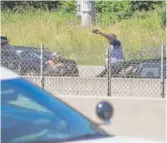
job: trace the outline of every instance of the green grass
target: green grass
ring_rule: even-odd
[[[79,19],[76,18],[75,15],[65,13],[55,12],[49,12],[40,10],[38,11],[26,11],[23,13],[1,12],[2,21],[1,25],[3,34],[7,35],[10,41],[11,45],[21,45],[39,47],[40,43],[44,43],[47,48],[53,51],[59,51],[63,53],[66,57],[71,58],[75,60],[81,64],[94,65],[103,65],[104,63],[105,49],[108,41],[98,35],[95,35],[91,32],[94,27],[81,27]],[[148,17],[144,19],[136,16],[129,20],[125,20],[113,25],[110,25],[102,23],[97,23],[96,27],[107,33],[114,32],[121,39],[124,49],[125,57],[127,60],[130,59],[129,52],[136,52],[142,48],[151,45],[155,47],[167,42],[165,40],[166,36],[165,29],[160,28],[160,17],[156,11],[150,13]],[[110,23],[109,21],[106,23]]]

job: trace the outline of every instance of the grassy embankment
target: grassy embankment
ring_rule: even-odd
[[[2,21],[2,33],[7,35],[10,41],[11,45],[23,45],[30,46],[39,47],[41,42],[45,44],[45,46],[53,51],[60,51],[69,58],[71,58],[77,61],[81,64],[94,65],[103,65],[104,63],[105,49],[107,45],[107,41],[103,38],[97,35],[91,33],[93,27],[81,27],[79,20],[74,16],[76,15],[57,13],[59,12],[35,11],[26,11],[23,13],[2,12],[1,11]],[[124,20],[113,25],[108,25],[102,22],[98,22],[95,28],[98,28],[105,32],[115,32],[122,41],[124,49],[125,57],[127,60],[130,59],[130,53],[135,52],[146,46],[150,45],[155,47],[160,45],[165,42],[165,29],[160,28],[160,17],[156,11],[152,12],[146,13],[147,18],[143,18],[142,16],[135,16],[129,20]],[[108,19],[106,17],[106,23],[109,23]]]

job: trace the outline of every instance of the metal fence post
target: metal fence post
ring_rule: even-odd
[[[41,52],[41,70],[40,68],[41,74],[41,86],[43,90],[44,88],[44,76],[43,71],[44,73],[43,60],[43,54],[44,44],[42,42],[40,46]]]
[[[165,46],[163,45],[161,45],[161,95],[163,99],[165,96],[165,83],[164,70],[164,58],[165,50]]]
[[[21,54],[20,52],[19,56],[18,69],[17,73],[18,72],[20,74],[22,74],[21,71],[22,73],[21,68],[22,61]]]
[[[111,52],[111,49],[109,45],[108,50],[108,62],[107,69],[107,73],[108,77],[107,75],[108,79],[108,87],[107,85],[108,89],[107,94],[109,96],[111,96],[111,54],[110,56]]]

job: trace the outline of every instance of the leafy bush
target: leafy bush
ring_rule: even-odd
[[[64,12],[68,12],[75,13],[76,5],[76,1],[60,1],[59,4],[59,6],[60,4],[59,9]]]
[[[147,11],[149,10],[161,8],[165,6],[165,1],[97,1],[99,0],[95,1],[95,5],[97,17],[96,18],[97,23],[102,23],[111,24],[116,23],[121,20],[124,19],[128,19],[132,17],[136,11],[139,11],[138,14],[139,17],[144,18],[146,17],[146,19],[148,15],[146,16],[142,15],[142,11]],[[36,9],[53,10],[57,10],[74,14],[76,11],[76,1],[72,0],[68,1],[5,1],[1,2],[1,6],[2,10],[6,9],[10,9],[17,12],[23,12],[27,9]]]
[[[22,9],[26,10],[33,9],[41,9],[50,10],[55,9],[59,7],[61,3],[58,1],[2,1],[1,4],[1,9],[4,10],[9,9],[13,11],[21,12],[23,11]]]
[[[166,10],[164,10],[161,15],[161,25],[162,27],[166,27]]]
[[[144,11],[142,10],[147,11],[153,9],[155,9],[158,5],[158,7],[162,7],[165,3],[165,1],[131,1],[130,3],[132,11],[137,11],[135,10]]]

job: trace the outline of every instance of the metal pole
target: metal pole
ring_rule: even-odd
[[[80,3],[80,7],[81,21],[81,26],[89,26],[94,24],[95,18],[95,1],[93,0],[81,0]]]
[[[44,72],[43,65],[43,54],[44,44],[42,42],[40,47],[41,49],[41,86],[43,90],[44,88],[44,77],[43,70]]]
[[[95,12],[96,14],[95,5],[95,0],[91,0],[88,2],[90,2],[91,16],[91,25],[95,25]]]
[[[164,71],[164,58],[165,50],[165,46],[163,45],[161,45],[161,95],[163,99],[165,96],[165,84]]]
[[[21,74],[22,74],[21,71],[22,73],[21,69],[21,65],[22,63],[21,53],[19,53],[19,60],[18,69],[18,73]]]
[[[108,62],[107,69],[107,73],[108,77],[107,75],[108,79],[108,90],[107,95],[110,96],[111,96],[111,54],[110,56],[111,52],[111,48],[109,45],[108,50]]]

